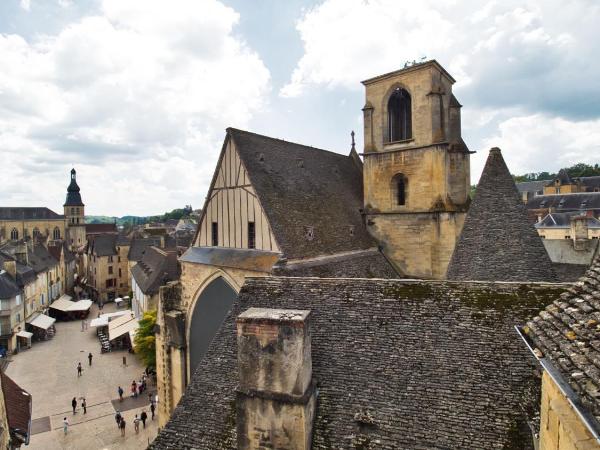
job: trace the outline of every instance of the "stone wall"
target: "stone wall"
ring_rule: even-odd
[[[11,239],[11,229],[17,228],[19,240],[26,236],[33,237],[34,228],[36,228],[40,231],[41,235],[48,235],[52,240],[55,227],[59,227],[61,238],[65,238],[65,219],[49,219],[45,220],[4,220],[0,221],[0,244]]]

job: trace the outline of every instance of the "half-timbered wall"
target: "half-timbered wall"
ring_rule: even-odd
[[[218,174],[209,197],[200,226],[199,234],[196,242],[196,246],[212,246],[212,224],[216,221],[218,232],[218,246],[232,248],[248,248],[248,222],[255,222],[255,249],[271,251],[279,251],[276,241],[245,169],[231,140],[229,140],[217,171]]]

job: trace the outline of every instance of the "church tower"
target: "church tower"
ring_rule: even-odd
[[[364,109],[364,208],[368,229],[381,245],[384,253],[400,272],[409,277],[443,279],[456,242],[460,234],[469,203],[470,179],[470,152],[461,138],[460,105],[452,93],[453,78],[437,61],[432,60],[363,81],[366,91],[366,103]]]
[[[86,244],[85,218],[84,209],[84,205],[81,198],[80,189],[76,181],[76,172],[74,168],[71,171],[70,183],[67,189],[67,194],[64,206],[64,214],[67,230],[67,242],[72,250]]]

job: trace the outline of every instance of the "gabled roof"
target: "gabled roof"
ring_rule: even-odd
[[[31,267],[38,273],[44,272],[57,265],[59,261],[55,259],[43,245],[38,243],[34,243],[32,249],[28,244],[28,262]]]
[[[29,443],[31,420],[32,398],[30,394],[21,388],[9,377],[2,371],[0,371],[1,384],[7,416],[7,420],[10,431],[11,437],[27,444]]]
[[[352,157],[232,128],[227,128],[228,138],[232,139],[266,215],[277,242],[285,257],[289,259],[310,257],[347,251],[367,249],[378,246],[368,232],[362,220],[363,194],[362,173]],[[307,237],[307,230],[312,227],[313,237]]]
[[[140,261],[143,256],[145,251],[151,246],[160,246],[161,241],[160,237],[152,237],[148,238],[135,238],[131,240],[128,255],[128,261]]]
[[[17,282],[13,276],[9,273],[5,271],[1,266],[0,269],[0,299],[10,299],[21,293],[21,290],[17,284]]]
[[[532,281],[552,281],[556,279],[548,255],[538,234],[528,220],[526,211],[511,175],[498,148],[492,148],[490,152],[476,191],[474,199],[467,214],[461,234],[451,259],[446,278],[454,280]]]
[[[152,246],[147,249],[142,258],[131,270],[133,276],[137,284],[145,295],[152,295],[157,293],[160,287],[170,281],[174,281],[179,279],[180,271],[177,258],[178,256],[177,251],[171,250],[163,250]]]
[[[568,173],[565,169],[560,169],[556,177],[546,183],[546,186],[553,186],[557,180],[560,181],[561,186],[562,185],[567,185],[574,184],[573,180],[571,178]]]
[[[600,209],[600,192],[587,192],[585,193],[561,194],[543,195],[537,196],[528,201],[526,207],[528,209],[546,209],[551,208],[557,211],[572,211],[583,210],[581,211]]]
[[[600,327],[600,254],[597,254],[594,261],[583,277],[553,301],[532,320],[527,325],[524,329],[526,337],[531,341],[533,347],[537,348],[542,352],[538,356],[548,361],[557,370],[561,377],[573,390],[583,408],[597,418],[600,418],[600,361],[598,357],[598,351]]]
[[[238,384],[237,349],[235,317],[252,307],[311,310],[312,375],[317,384],[318,394],[312,441],[312,449],[339,449],[362,448],[359,443],[372,442],[365,448],[398,449],[531,449],[532,438],[524,421],[523,406],[540,402],[527,394],[538,382],[531,368],[529,354],[513,328],[520,318],[533,317],[539,306],[549,301],[565,287],[559,285],[500,283],[463,283],[427,281],[263,277],[248,278],[169,421],[149,448],[156,449],[236,449],[236,388]],[[373,418],[372,425],[360,418],[366,416]],[[519,434],[522,425],[528,430]]]
[[[64,219],[64,215],[60,215],[45,207],[0,207],[0,220],[53,220]]]
[[[0,269],[2,268],[2,264],[6,261],[16,261],[16,275],[17,273],[16,281],[18,286],[22,289],[26,285],[36,280],[36,274],[34,270],[30,267],[26,265],[22,264],[12,255],[3,251],[0,251]]]
[[[93,254],[99,257],[108,256],[112,256],[117,255],[116,245],[117,241],[117,234],[96,234],[90,242],[90,246],[89,251]]]
[[[534,193],[539,192],[543,193],[543,189],[547,182],[548,181],[536,181],[522,182],[516,183],[517,188],[519,192],[530,192]]]

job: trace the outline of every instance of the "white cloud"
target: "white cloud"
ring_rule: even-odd
[[[118,214],[159,212],[193,201],[195,208],[200,206],[227,126],[245,127],[252,116],[263,108],[270,88],[270,75],[258,54],[233,33],[240,15],[216,0],[179,0],[168,2],[157,0],[103,0],[100,14],[81,18],[54,35],[40,36],[30,43],[18,35],[0,35],[0,146],[9,172],[17,175],[9,180],[5,192],[19,193],[5,198],[3,202],[61,205],[71,163],[77,166],[83,196],[89,212]],[[34,167],[42,169],[55,181],[48,183],[42,199],[36,185]]]
[[[22,9],[29,12],[31,8],[31,0],[20,0],[20,5]]]

